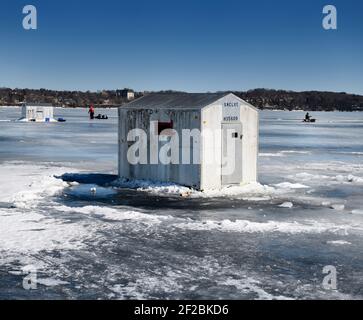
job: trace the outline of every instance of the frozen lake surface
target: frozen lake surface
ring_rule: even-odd
[[[88,121],[86,109],[56,109],[56,117],[66,117],[67,123],[51,124],[21,123],[10,121],[19,118],[20,108],[0,108],[0,299],[128,299],[137,298],[198,299],[363,299],[363,113],[312,113],[319,121],[315,124],[302,124],[303,112],[261,112],[260,133],[259,184],[225,189],[221,192],[192,192],[189,198],[179,197],[184,188],[168,185],[139,185],[139,190],[111,184],[117,172],[117,110],[103,110],[110,118],[106,121]],[[334,266],[337,271],[337,290],[327,290],[322,287],[324,266]],[[24,269],[31,265],[37,272],[37,290],[29,291],[23,289]]]

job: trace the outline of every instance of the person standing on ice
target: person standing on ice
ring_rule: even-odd
[[[88,112],[90,116],[90,119],[93,120],[94,118],[95,110],[93,105],[91,105]]]

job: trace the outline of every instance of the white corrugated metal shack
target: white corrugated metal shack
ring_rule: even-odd
[[[52,104],[42,103],[24,103],[22,106],[22,114],[21,119],[18,120],[27,122],[29,121],[38,122],[53,122],[57,121],[53,118],[54,116],[54,108]]]
[[[177,93],[163,94],[150,94],[129,103],[119,108],[119,177],[134,180],[148,180],[160,182],[171,182],[201,190],[218,189],[230,185],[239,185],[257,181],[257,160],[258,154],[259,116],[256,108],[233,94],[217,93]]]

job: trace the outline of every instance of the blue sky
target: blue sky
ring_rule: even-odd
[[[152,90],[171,89],[198,92],[224,90],[244,90],[262,87],[295,90],[318,90],[341,91],[363,94],[363,0],[256,0],[252,1],[234,0],[215,1],[197,0],[135,0],[131,1],[113,0],[94,1],[78,0],[31,0],[27,1],[1,0],[0,7],[0,86],[80,90],[95,90],[131,87],[137,90]],[[38,31],[25,31],[22,27],[22,7],[28,4],[36,5],[38,12]],[[322,10],[325,4],[334,4],[338,11],[338,30],[325,31],[322,27]]]

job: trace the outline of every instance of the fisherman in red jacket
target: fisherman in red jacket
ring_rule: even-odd
[[[95,110],[93,105],[91,105],[88,112],[90,116],[90,119],[93,120],[94,118]]]

